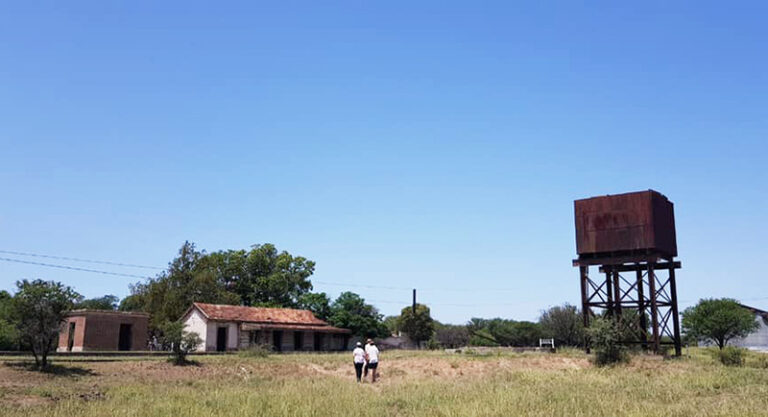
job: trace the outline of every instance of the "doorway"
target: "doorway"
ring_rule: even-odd
[[[299,351],[303,350],[303,346],[304,336],[303,332],[295,331],[294,334],[294,349],[295,351]]]
[[[70,322],[69,325],[68,342],[67,346],[67,350],[71,352],[73,350],[74,342],[75,331],[76,327],[76,323],[74,322]]]
[[[217,338],[216,349],[218,352],[222,352],[226,351],[227,345],[228,327],[217,327]]]
[[[314,332],[314,351],[321,351],[322,349],[323,335],[324,334],[316,332],[315,334]]]
[[[118,351],[127,351],[131,350],[132,344],[132,324],[120,324],[119,330]]]
[[[282,351],[282,344],[283,332],[281,331],[274,331],[273,334],[273,349],[278,352]]]

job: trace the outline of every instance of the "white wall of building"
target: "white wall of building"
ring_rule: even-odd
[[[768,351],[768,326],[762,316],[756,314],[755,317],[759,325],[757,330],[744,338],[734,340],[729,344],[754,350]]]
[[[206,320],[196,308],[193,308],[191,312],[187,316],[184,322],[186,331],[197,333],[203,342],[197,349],[197,351],[203,351],[207,350],[207,347],[211,340],[209,336],[210,334]],[[215,334],[214,332],[213,341],[213,347],[215,351]]]

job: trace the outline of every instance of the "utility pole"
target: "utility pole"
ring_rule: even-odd
[[[412,312],[414,315],[415,317],[416,311],[416,289],[413,289],[413,295],[412,308]]]

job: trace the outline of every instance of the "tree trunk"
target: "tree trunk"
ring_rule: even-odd
[[[40,368],[40,361],[38,357],[37,353],[34,347],[34,345],[32,345],[31,348],[32,353],[35,360],[35,363],[38,368]]]

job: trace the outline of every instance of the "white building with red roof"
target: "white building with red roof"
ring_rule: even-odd
[[[188,331],[197,333],[203,341],[198,351],[229,351],[243,349],[258,345],[267,346],[276,351],[329,351],[346,349],[350,336],[350,330],[335,327],[315,317],[311,311],[285,308],[272,308],[194,303],[183,316],[182,321]]]

